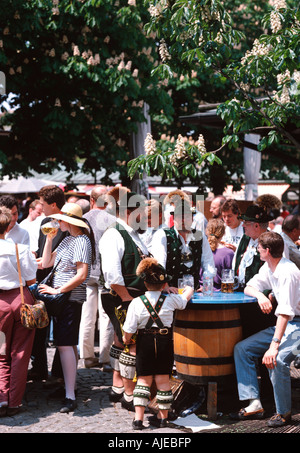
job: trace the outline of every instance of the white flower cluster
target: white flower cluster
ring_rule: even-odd
[[[290,72],[288,69],[282,74],[278,74],[277,77],[277,81],[279,85],[283,85],[289,83],[291,79]]]
[[[179,134],[177,139],[176,141],[174,154],[170,157],[170,161],[173,165],[177,166],[179,165],[179,161],[187,157],[187,153],[185,147],[185,141],[181,134]]]
[[[288,8],[287,7],[286,1],[284,0],[270,0],[270,3],[272,7],[274,7],[275,10],[284,9]]]
[[[280,97],[278,93],[276,93],[274,99],[282,104],[286,104],[290,102],[290,94],[289,90],[291,79],[290,71],[288,70],[287,70],[282,74],[277,75],[277,81],[278,85],[283,87],[281,93]]]
[[[250,90],[250,84],[248,83],[241,82],[240,85],[241,89],[245,91],[245,92],[249,92]]]
[[[300,71],[294,71],[293,76],[294,81],[298,84],[300,83]]]
[[[282,25],[279,13],[276,11],[272,11],[270,17],[270,23],[272,32],[275,33],[279,32],[282,28]]]
[[[60,13],[58,6],[59,4],[59,0],[52,0],[53,7],[52,10],[52,14],[55,15],[59,15]]]
[[[212,11],[211,13],[211,10],[209,6],[205,5],[206,6],[201,7],[201,15],[203,20],[208,21],[214,20],[215,21],[220,21],[221,19],[220,12],[218,11]]]
[[[150,133],[147,133],[146,140],[145,138],[144,144],[145,154],[148,155],[154,155],[156,152],[156,141],[155,141]]]
[[[168,0],[160,0],[160,1],[156,3],[156,5],[151,4],[148,10],[152,18],[159,18],[161,15],[163,10],[167,8],[169,6],[168,4]]]
[[[149,14],[150,12],[151,17],[159,17],[161,14],[161,8],[158,6],[150,5],[149,10]]]
[[[278,92],[275,96],[275,100],[276,100],[282,104],[286,104],[290,102],[290,96],[288,87],[285,85],[284,84],[281,94],[279,98]]]
[[[72,45],[73,51],[73,56],[80,56],[84,59],[87,60],[87,64],[91,66],[95,66],[99,64],[100,62],[100,55],[98,54],[93,55],[92,51],[90,50],[82,52],[82,54],[81,54],[78,46],[73,43]]]
[[[207,153],[206,146],[205,147],[205,142],[204,138],[202,134],[200,134],[198,138],[198,142],[197,140],[196,145],[200,153],[201,154],[203,155]]]
[[[166,43],[164,39],[161,39],[159,48],[159,52],[162,62],[164,63],[171,59],[171,57],[168,51]]]
[[[246,64],[248,59],[249,58],[257,56],[263,56],[268,55],[269,51],[269,46],[260,43],[258,39],[255,39],[253,46],[251,51],[246,51],[245,55],[242,59],[241,62],[242,64]]]

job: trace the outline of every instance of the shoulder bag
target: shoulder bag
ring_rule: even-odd
[[[26,328],[31,330],[35,328],[42,328],[47,327],[49,323],[49,319],[47,311],[44,302],[35,300],[34,304],[26,304],[24,298],[23,285],[21,275],[21,270],[18,250],[18,246],[19,245],[15,244],[16,248],[17,264],[18,268],[18,272],[20,284],[20,290],[22,303],[20,311],[20,317],[22,325]]]
[[[47,310],[49,316],[58,317],[61,313],[64,307],[70,296],[71,291],[65,293],[55,294],[55,295],[44,293],[39,292],[39,285],[44,284],[52,287],[52,279],[60,260],[59,260],[56,265],[46,277],[39,283],[30,286],[30,289],[35,298],[39,300],[44,301],[46,306]]]

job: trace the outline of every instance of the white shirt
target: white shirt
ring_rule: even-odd
[[[12,240],[6,240],[0,239],[0,289],[4,290],[8,290],[20,287],[19,280],[15,244]],[[26,281],[32,280],[36,278],[37,264],[34,256],[29,249],[29,247],[23,244],[18,244],[22,282],[24,286]]]
[[[122,235],[114,228],[108,228],[99,241],[99,252],[100,250],[102,268],[104,279],[106,283],[105,286],[110,288],[112,284],[125,286],[124,279],[122,273],[122,260],[125,249],[125,245]],[[128,232],[135,243],[140,249],[144,255],[148,255],[148,250],[140,238],[138,233],[123,221],[119,218],[117,222],[122,225],[127,232]]]
[[[245,278],[246,268],[250,267],[253,261],[254,256],[260,254],[257,250],[258,242],[258,238],[254,240],[254,239],[250,238],[247,248],[242,257],[239,267],[238,280],[240,284],[245,284]],[[286,244],[284,244],[283,258],[284,257],[288,259],[289,257],[288,249]],[[236,251],[232,262],[232,269],[236,268],[235,267],[236,257]]]
[[[151,249],[151,252],[155,259],[164,267],[166,267],[167,257],[167,238],[165,233],[163,229],[156,231],[153,237]],[[201,265],[204,271],[207,270],[213,272],[215,268],[213,255],[206,236],[202,234],[202,248]],[[179,236],[181,241],[184,246],[186,245],[184,240],[182,236],[178,232],[174,226],[175,233]]]
[[[149,319],[150,315],[140,297],[137,297],[132,300],[128,308],[125,323],[124,322],[123,330],[128,333],[135,333],[139,329],[144,329]],[[165,327],[171,327],[173,320],[174,311],[177,309],[181,310],[185,308],[187,303],[185,296],[177,294],[168,294],[158,314],[162,322]],[[145,295],[153,307],[155,305],[160,296],[161,292],[159,291],[146,291]],[[152,327],[158,327],[156,323],[153,323]]]
[[[20,227],[20,226],[17,222],[14,227],[5,235],[5,239],[10,239],[14,242],[20,244],[25,244],[29,246],[30,246],[30,239],[28,231]]]
[[[259,270],[259,272],[246,284],[255,288],[261,292],[271,288],[278,303],[275,313],[276,316],[281,315],[288,315],[291,321],[294,316],[300,316],[300,271],[294,263],[283,257],[279,262],[274,272],[273,273],[266,262]]]
[[[160,229],[163,229],[168,228],[166,224],[165,223],[161,225],[158,228],[148,227],[145,233],[139,235],[142,241],[146,246],[149,252],[152,253],[151,249],[152,245],[152,242],[154,234]]]
[[[30,240],[30,250],[35,252],[38,248],[38,242],[40,231],[41,223],[44,218],[43,214],[42,216],[38,216],[35,220],[31,221],[28,220],[28,218],[25,219],[19,224],[21,228],[25,229],[29,234]]]
[[[235,228],[231,228],[228,226],[225,227],[225,233],[222,239],[223,242],[235,245],[237,248],[240,241],[240,240],[244,234],[244,229],[242,223],[237,227]]]
[[[206,218],[202,212],[198,211],[197,211],[195,215],[193,217],[192,229],[197,229],[203,232],[203,234],[205,234],[205,230],[208,222]]]
[[[285,248],[286,246],[288,250],[288,256],[285,257],[289,258],[292,262],[294,262],[299,269],[300,269],[300,251],[296,245],[288,235],[283,232],[281,234],[285,244]]]

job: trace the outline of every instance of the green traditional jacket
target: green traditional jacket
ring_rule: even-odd
[[[167,241],[167,253],[166,270],[167,274],[172,276],[172,280],[169,282],[169,286],[178,287],[178,279],[182,277],[185,274],[189,274],[194,276],[195,291],[199,286],[199,274],[201,266],[202,248],[202,244],[203,240],[194,240],[192,239],[189,243],[189,247],[191,251],[191,258],[194,264],[190,267],[187,267],[184,262],[184,257],[181,250],[182,243],[175,230],[173,226],[169,229],[163,229],[166,235]]]
[[[236,258],[234,270],[235,275],[238,275],[238,269],[241,262],[243,256],[247,248],[250,241],[250,237],[249,237],[244,234],[241,239],[238,248],[236,252]],[[247,267],[245,273],[245,284],[255,275],[257,274],[260,268],[264,263],[260,258],[259,252],[256,252],[258,253],[254,255],[253,260],[251,266]]]
[[[136,275],[136,270],[138,265],[142,259],[142,254],[128,232],[117,222],[109,227],[111,228],[115,228],[121,235],[124,241],[125,247],[125,251],[121,263],[122,273],[125,283],[125,287],[130,287],[138,289],[144,292],[147,290],[142,279]]]

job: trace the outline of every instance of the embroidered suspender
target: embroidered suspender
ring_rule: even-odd
[[[167,296],[161,295],[160,296],[154,308],[144,294],[140,297],[150,314],[150,317],[145,327],[145,329],[150,329],[153,323],[155,322],[161,330],[165,327],[164,326],[158,314],[161,308],[166,297]]]

